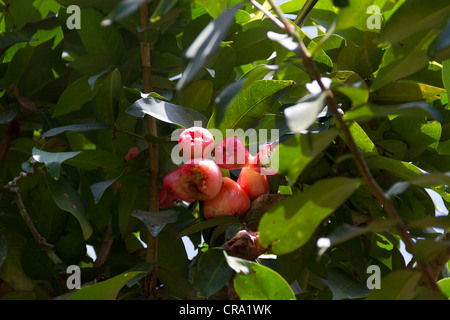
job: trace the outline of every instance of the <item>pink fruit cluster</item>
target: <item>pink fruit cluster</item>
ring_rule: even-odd
[[[204,200],[204,217],[208,219],[221,216],[242,215],[250,208],[250,199],[254,199],[268,192],[269,186],[267,175],[261,173],[263,162],[270,154],[271,149],[270,145],[264,148],[254,157],[250,154],[242,141],[236,137],[230,137],[222,140],[215,149],[213,161],[207,157],[214,148],[214,139],[212,135],[207,129],[199,127],[191,127],[182,132],[178,141],[178,146],[183,156],[187,160],[184,164],[167,174],[163,179],[163,187],[159,191],[159,204],[161,208],[170,206],[175,202],[182,201],[191,202],[197,200]],[[222,169],[228,170],[235,169],[242,169],[237,180],[222,176]]]

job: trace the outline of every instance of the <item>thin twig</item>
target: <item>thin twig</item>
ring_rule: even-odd
[[[22,172],[5,186],[4,185],[3,190],[8,192],[12,194],[16,203],[20,213],[26,224],[31,233],[35,239],[41,250],[45,252],[55,264],[62,264],[62,260],[55,254],[53,250],[54,246],[48,243],[46,239],[40,234],[38,230],[35,226],[30,216],[22,199],[20,191],[17,185],[19,181],[23,178],[28,177],[34,174],[34,171],[29,173],[25,172]]]
[[[251,0],[250,2],[251,2],[253,6],[263,13],[271,20],[280,28],[284,30],[284,26],[270,11],[265,8],[255,0]]]
[[[407,229],[404,223],[400,217],[393,203],[378,184],[372,175],[359,148],[356,143],[346,123],[343,118],[333,94],[323,83],[321,74],[314,62],[311,55],[304,44],[300,36],[295,30],[290,22],[286,19],[278,6],[273,0],[268,0],[272,7],[285,27],[284,29],[287,34],[291,36],[296,37],[299,43],[299,50],[297,54],[301,57],[305,66],[314,80],[316,80],[322,90],[327,92],[327,102],[335,118],[349,148],[354,156],[357,167],[365,183],[383,207],[390,218],[396,221],[397,225],[397,229],[400,236],[405,245],[406,250],[411,254],[414,244],[412,238],[410,237]],[[432,276],[431,272],[427,265],[423,263],[419,263],[419,269],[428,281],[430,288],[436,291],[441,291]]]
[[[96,259],[94,263],[94,267],[98,268],[102,266],[103,266],[110,251],[112,244],[114,240],[114,236],[112,230],[112,221],[110,221],[108,226],[106,232],[102,245]]]

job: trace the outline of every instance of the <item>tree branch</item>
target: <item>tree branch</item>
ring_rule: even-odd
[[[149,212],[159,212],[158,187],[158,144],[148,141],[149,159]],[[156,295],[157,275],[157,237],[153,237],[148,231],[147,239],[146,262],[153,261],[155,262],[154,267],[150,273],[145,277],[144,281],[145,297],[148,299],[155,299]],[[148,93],[152,92],[151,69],[151,44],[148,42],[141,42],[141,59],[143,71],[143,77],[144,93]],[[142,29],[147,29],[149,21],[148,6],[146,1],[140,5],[140,25]],[[156,119],[146,114],[147,128],[148,135],[153,136],[157,136]]]
[[[411,254],[414,245],[413,241],[409,235],[406,227],[399,215],[393,203],[378,184],[372,175],[359,148],[356,143],[346,123],[343,118],[333,94],[323,83],[321,74],[314,62],[311,55],[304,44],[300,36],[296,31],[292,24],[284,17],[281,10],[273,0],[268,0],[272,7],[285,27],[284,29],[287,34],[296,38],[299,43],[299,49],[297,53],[302,59],[305,66],[314,80],[316,80],[322,90],[327,92],[327,102],[340,129],[350,150],[354,156],[356,164],[364,182],[382,206],[390,218],[396,221],[398,233],[405,245],[406,250]],[[426,279],[430,288],[436,291],[441,291],[437,285],[428,266],[424,263],[419,263],[419,269]]]

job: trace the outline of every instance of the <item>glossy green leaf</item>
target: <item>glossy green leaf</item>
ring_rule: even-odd
[[[95,203],[98,203],[106,189],[109,187],[121,177],[119,176],[117,176],[117,177],[100,182],[94,184],[90,186],[90,189],[94,198]]]
[[[429,104],[424,102],[411,102],[398,105],[379,105],[371,104],[362,106],[358,108],[347,111],[344,116],[345,120],[349,121],[353,120],[362,121],[366,121],[375,118],[386,117],[390,115],[399,115],[403,117],[430,117],[436,120],[440,121],[442,118],[439,112]]]
[[[88,82],[88,77],[84,76],[70,84],[61,95],[56,105],[55,109],[53,113],[53,117],[61,116],[67,114],[71,112],[80,110],[86,102],[90,101],[94,98],[95,94],[91,89]]]
[[[66,163],[72,166],[85,170],[103,170],[108,173],[113,174],[120,174],[125,164],[123,157],[117,154],[104,150],[84,150],[72,158],[68,159]]]
[[[214,1],[208,0],[198,0],[197,2],[206,9],[206,10],[213,18],[217,18],[223,11],[227,6],[227,1],[225,0],[218,0]]]
[[[309,240],[317,226],[329,215],[337,208],[360,186],[360,180],[339,177],[320,180],[315,183],[307,190],[295,195],[272,208],[262,217],[259,227],[261,246],[267,246],[272,245],[273,251],[277,254],[284,254],[299,248]]]
[[[333,293],[333,300],[356,299],[364,298],[368,295],[370,291],[365,284],[358,283],[355,279],[348,274],[346,274],[338,269],[330,269],[328,273],[328,284],[330,288]]]
[[[205,115],[209,115],[208,107],[210,104],[213,94],[213,83],[208,80],[198,80],[187,86],[180,95],[181,105],[185,107],[196,111],[200,113]]]
[[[167,14],[170,10],[178,1],[179,0],[169,0],[167,1],[160,1],[157,7],[153,13],[150,19],[151,22],[154,23],[160,20],[163,15]]]
[[[78,221],[82,230],[84,239],[87,240],[91,235],[93,231],[92,227],[87,217],[85,207],[79,194],[65,178],[60,178],[59,180],[55,180],[47,179],[48,187],[54,201],[59,208],[72,214]]]
[[[115,26],[111,26],[105,27],[100,24],[105,17],[100,12],[94,9],[86,9],[81,11],[81,15],[83,18],[82,27],[76,30],[84,46],[89,53],[112,52],[122,52],[124,49],[124,42],[118,30]]]
[[[447,93],[450,92],[450,59],[446,59],[448,60],[443,61],[442,78],[443,83]]]
[[[357,122],[353,122],[349,127],[350,132],[355,142],[362,152],[365,157],[374,156],[374,155],[378,155],[377,149],[375,145],[371,140],[369,137]]]
[[[375,289],[371,291],[365,300],[408,300],[412,298],[417,285],[421,275],[418,271],[412,270],[402,270],[400,271],[395,271],[389,274],[385,277],[381,279],[380,289]]]
[[[245,89],[251,86],[255,81],[260,80],[271,70],[277,69],[268,65],[258,65],[246,73],[237,81],[232,82],[225,87],[217,96],[214,102],[214,126],[219,126],[223,119],[225,115],[226,110],[235,99],[240,94],[241,90]]]
[[[193,280],[193,284],[195,287],[203,297],[208,297],[212,295],[222,288],[228,282],[232,275],[233,271],[228,265],[222,249],[218,248],[211,248],[201,255],[198,264],[198,268],[194,274]]]
[[[348,0],[348,5],[344,7],[339,10],[339,18],[336,30],[341,30],[356,26],[361,26],[361,25],[365,26],[365,23],[368,17],[366,13],[368,7],[373,4],[373,0]]]
[[[119,21],[123,19],[132,14],[138,10],[141,4],[145,2],[145,0],[121,0],[110,13],[102,22],[103,26],[111,24],[112,22]]]
[[[177,90],[181,90],[197,73],[203,66],[209,56],[218,48],[220,43],[225,37],[229,27],[234,20],[234,16],[236,12],[242,5],[238,4],[223,12],[219,17],[208,24],[186,51],[185,55],[190,61],[190,62],[184,71],[182,76],[178,82],[176,88]]]
[[[426,148],[435,149],[438,147],[442,131],[442,127],[439,121],[427,121],[422,118],[415,118],[397,117],[391,121],[391,126],[392,130],[400,135],[408,142],[413,145],[421,146]]]
[[[84,132],[91,131],[108,129],[112,129],[113,128],[109,126],[102,122],[96,122],[94,123],[86,123],[76,124],[64,126],[53,128],[45,132],[40,136],[43,138],[52,137],[65,132]]]
[[[48,171],[54,179],[58,179],[60,171],[61,164],[67,160],[74,157],[81,152],[58,152],[54,153],[48,152],[38,149],[34,147],[32,151],[32,156],[35,161],[40,162],[45,164]]]
[[[447,23],[446,27],[442,30],[435,43],[431,49],[431,53],[435,61],[441,61],[446,59],[450,59],[450,20],[448,20]]]
[[[436,35],[436,31],[432,30],[426,30],[413,35],[406,39],[401,43],[394,43],[387,49],[383,57],[382,63],[371,86],[371,90],[375,91],[392,82],[403,78],[416,72],[425,67],[428,63],[428,59],[427,50],[429,45]]]
[[[96,81],[96,107],[101,117],[102,121],[108,125],[113,125],[115,121],[116,115],[118,110],[118,106],[120,97],[120,91],[122,86],[121,79],[121,75],[120,71],[116,68],[115,68],[105,76]]]
[[[337,131],[334,130],[330,130],[322,133],[307,135],[300,134],[292,137],[280,144],[278,148],[275,149],[271,158],[272,159],[278,160],[278,172],[288,177],[288,181],[290,185],[294,184],[298,177],[309,163],[321,152],[326,149],[337,135]],[[276,166],[276,162],[272,165]]]
[[[450,14],[450,4],[437,0],[426,1],[416,0],[408,0],[403,3],[401,7],[397,9],[393,15],[382,29],[381,35],[381,39],[395,42],[403,40],[414,33],[421,30],[435,28],[445,24]]]
[[[233,282],[235,289],[241,300],[295,300],[295,296],[286,280],[273,270],[260,264],[225,254],[226,260],[228,264],[237,274]]]
[[[439,287],[445,296],[450,299],[450,278],[446,278],[439,280],[437,283]]]
[[[192,225],[188,227],[183,230],[178,234],[177,238],[181,238],[183,236],[189,235],[202,230],[220,225],[220,224],[229,223],[239,223],[239,219],[237,217],[231,216],[221,216],[223,217],[219,217],[199,222]]]
[[[144,273],[141,271],[134,271],[120,274],[110,279],[88,286],[76,291],[75,293],[70,296],[69,300],[115,300],[117,297],[121,289],[125,286],[128,281],[139,274]]]
[[[373,94],[370,97],[372,101],[380,103],[389,102],[402,102],[425,101],[430,103],[441,98],[439,95],[445,92],[445,89],[421,83],[396,81],[382,87]]]
[[[204,116],[196,111],[151,97],[149,98],[142,98],[138,100],[131,106],[127,110],[128,113],[136,117],[142,117],[147,114],[161,121],[179,125],[186,128],[194,126],[194,122],[200,121],[204,127],[208,121]]]
[[[247,88],[241,91],[233,101],[226,109],[223,119],[218,126],[215,126],[215,112],[211,117],[208,123],[208,128],[215,128],[219,129],[225,138],[227,131],[225,130],[240,129],[246,130],[254,126],[256,122],[268,113],[274,111],[273,105],[278,97],[289,89],[293,85],[293,81],[275,80],[259,80],[254,82]]]
[[[157,236],[165,226],[166,224],[176,222],[179,214],[176,210],[168,210],[164,210],[157,212],[150,212],[139,210],[134,210],[131,214],[145,224],[148,229],[153,237]]]
[[[366,162],[370,169],[376,169],[387,170],[395,175],[401,179],[407,181],[411,179],[417,175],[422,174],[422,171],[414,165],[410,163],[389,158],[381,156],[370,157],[370,158],[366,159]]]

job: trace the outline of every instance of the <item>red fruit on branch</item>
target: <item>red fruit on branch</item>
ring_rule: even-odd
[[[138,156],[140,152],[138,148],[135,145],[134,147],[130,148],[124,158],[126,162],[127,162],[134,159]]]
[[[159,207],[162,208],[170,207],[172,205],[176,202],[181,201],[181,200],[177,195],[170,191],[164,188],[159,188]]]
[[[177,196],[180,200],[185,200],[183,201],[191,202],[196,200],[189,196],[189,195],[182,185],[180,183],[180,175],[181,167],[179,167],[169,172],[163,179],[163,183],[162,181],[163,186],[166,191],[166,192],[170,192]]]
[[[242,168],[248,164],[250,160],[250,155],[242,140],[237,137],[228,137],[220,142],[218,146],[215,149],[215,161],[219,167],[230,170]]]
[[[199,158],[207,158],[213,149],[214,147],[214,138],[212,134],[207,129],[200,127],[191,127],[186,129],[180,134],[178,142],[178,146],[180,150],[183,155],[187,160]]]
[[[243,189],[250,199],[254,199],[262,195],[267,193],[269,190],[269,181],[266,175],[264,175],[255,170],[251,166],[247,166],[241,169],[237,183]]]
[[[179,180],[178,185],[182,187],[191,198],[198,200],[206,200],[214,198],[218,194],[222,184],[222,174],[221,169],[217,166],[215,162],[209,159],[194,159],[187,162],[180,167]]]
[[[275,169],[271,167],[271,159],[273,151],[276,147],[270,144],[265,144],[260,150],[251,160],[250,162],[251,164],[251,168],[261,174],[271,176],[278,175],[278,173]]]
[[[241,187],[233,180],[227,177],[222,177],[222,185],[218,194],[212,199],[204,201],[204,215],[205,219],[210,219],[216,217],[225,216],[242,215],[249,209],[250,205],[250,199]]]

